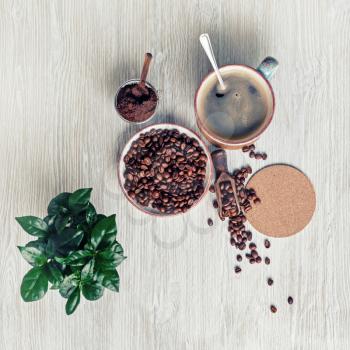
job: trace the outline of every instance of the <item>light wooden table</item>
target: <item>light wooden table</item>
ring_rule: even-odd
[[[349,0],[252,1],[248,0],[108,1],[64,0],[40,1],[0,0],[0,206],[1,228],[0,261],[0,349],[63,349],[67,350],[92,349],[199,349],[350,349],[350,277],[349,266],[350,244],[349,217],[350,161],[350,4]],[[268,162],[252,161],[240,152],[229,153],[229,164],[232,169],[248,163],[256,170],[266,164],[281,162],[291,164],[303,170],[314,183],[317,193],[317,210],[311,224],[299,235],[285,239],[273,239],[269,255],[272,261],[270,266],[249,266],[244,262],[240,276],[233,273],[235,251],[229,245],[227,228],[215,215],[209,196],[189,214],[173,219],[160,220],[148,217],[131,207],[121,193],[116,176],[116,152],[138,128],[126,124],[117,117],[113,105],[114,92],[123,80],[138,76],[145,51],[153,52],[154,58],[149,80],[160,90],[161,98],[156,122],[172,121],[196,129],[193,107],[194,92],[201,79],[211,68],[199,44],[198,37],[203,32],[210,33],[219,64],[242,63],[255,66],[268,54],[280,60],[280,68],[272,82],[278,103],[275,119],[257,145],[269,155]],[[30,266],[19,256],[16,245],[25,243],[30,239],[15,222],[14,217],[29,214],[43,216],[48,202],[57,192],[90,186],[94,188],[92,200],[100,212],[117,213],[120,240],[129,258],[120,266],[121,286],[119,295],[108,291],[98,303],[83,301],[74,315],[67,317],[64,312],[64,300],[54,291],[38,303],[23,303],[19,293],[21,279]],[[268,309],[271,302],[278,306],[278,313],[273,315]],[[271,275],[275,281],[274,287],[267,287],[265,279]],[[296,302],[290,307],[285,299],[291,294]],[[211,229],[205,222],[210,215],[215,221]],[[260,245],[264,237],[255,232],[255,239]]]

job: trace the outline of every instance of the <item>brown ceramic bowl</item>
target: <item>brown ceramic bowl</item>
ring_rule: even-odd
[[[254,143],[267,128],[270,124],[272,120],[275,108],[275,99],[273,90],[269,82],[261,72],[251,67],[244,65],[226,65],[219,68],[223,76],[233,70],[240,71],[253,77],[261,84],[267,97],[268,105],[267,114],[262,125],[247,138],[230,140],[222,138],[215,134],[205,125],[203,117],[203,112],[201,112],[201,106],[204,100],[202,94],[205,89],[207,84],[214,79],[216,79],[215,72],[212,72],[205,77],[196,91],[194,102],[195,113],[198,127],[206,138],[213,144],[225,149],[239,149],[246,145]]]
[[[150,131],[152,129],[176,129],[190,137],[196,139],[200,145],[203,149],[208,159],[207,163],[206,172],[206,177],[204,181],[204,190],[201,196],[192,206],[186,213],[196,206],[207,193],[210,185],[213,172],[213,168],[210,153],[206,145],[203,141],[200,136],[193,131],[187,128],[175,124],[167,123],[162,123],[148,126],[138,132],[132,137],[129,140],[125,146],[120,156],[118,167],[118,176],[120,185],[124,194],[130,203],[138,209],[147,214],[162,217],[172,216],[184,214],[185,213],[181,213],[171,214],[163,213],[151,207],[145,207],[136,202],[135,200],[130,197],[124,187],[125,180],[124,175],[125,170],[124,157],[129,150],[132,144],[135,140],[139,138],[140,134]]]

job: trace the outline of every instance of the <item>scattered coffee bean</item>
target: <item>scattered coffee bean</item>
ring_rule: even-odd
[[[264,242],[265,249],[266,247],[267,249],[270,248],[271,245],[269,240],[267,239],[265,239]]]
[[[270,287],[274,282],[272,278],[268,278],[267,282]]]
[[[214,200],[213,202],[213,206],[216,210],[218,208],[218,204],[217,200]]]
[[[210,218],[208,218],[207,222],[209,226],[213,226],[213,220]]]
[[[260,198],[255,198],[253,201],[254,204],[260,204],[261,202]]]
[[[268,154],[264,153],[262,155],[263,160],[266,160],[267,159],[267,155]]]
[[[209,190],[211,193],[215,193],[215,189],[214,185],[210,185]]]
[[[255,250],[256,248],[256,244],[252,242],[249,244],[249,249],[251,250]]]
[[[239,253],[236,257],[237,261],[240,262],[242,261],[242,257]]]
[[[254,151],[250,151],[249,156],[251,158],[255,158],[255,152]]]
[[[248,146],[243,146],[242,150],[243,152],[247,152],[250,151],[250,147]]]
[[[259,255],[256,259],[256,261],[258,264],[262,262],[262,260],[260,256]]]
[[[272,306],[271,304],[270,309],[272,313],[276,313],[277,312],[277,308],[273,305]]]
[[[249,260],[250,264],[254,264],[256,262],[255,259],[252,258]]]
[[[260,160],[264,158],[263,157],[262,154],[258,153],[255,153],[255,158],[256,160]]]
[[[251,253],[252,257],[255,259],[257,259],[258,255],[258,252],[256,250],[252,250]]]
[[[288,304],[291,304],[289,305],[293,304],[293,299],[290,295],[288,298]]]
[[[255,146],[256,145],[253,144],[249,145],[249,150],[255,150]]]
[[[265,257],[265,264],[268,265],[270,264],[270,258],[269,257]]]
[[[235,269],[235,273],[240,273],[241,272],[241,268],[238,266],[236,266]]]

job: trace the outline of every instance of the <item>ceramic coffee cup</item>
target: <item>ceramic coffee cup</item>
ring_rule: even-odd
[[[225,80],[225,76],[231,76],[237,74],[253,80],[258,85],[266,105],[266,114],[265,111],[261,122],[252,131],[241,137],[230,138],[221,136],[208,126],[204,108],[206,101],[206,92],[216,79],[215,73],[212,72],[204,78],[196,92],[194,103],[197,124],[203,135],[212,143],[222,148],[229,149],[238,149],[255,142],[271,123],[274,114],[275,104],[275,100],[274,93],[269,81],[276,71],[278,67],[278,61],[271,57],[266,57],[256,69],[246,65],[225,65],[220,68],[220,72]]]

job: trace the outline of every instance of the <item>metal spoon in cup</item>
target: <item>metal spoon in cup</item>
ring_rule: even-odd
[[[219,69],[217,65],[216,61],[212,47],[209,35],[207,33],[203,33],[202,35],[201,33],[199,40],[211,63],[216,75],[219,82],[219,86],[217,87],[217,91],[218,93],[223,95],[227,92],[227,88],[220,73]]]

